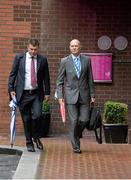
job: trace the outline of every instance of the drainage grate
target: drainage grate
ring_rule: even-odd
[[[16,170],[18,164],[21,157],[21,154],[16,152],[16,153],[13,152],[12,154],[12,152],[8,150],[8,154],[6,148],[4,152],[4,150],[2,147],[2,152],[0,149],[0,179],[12,179],[13,176]]]

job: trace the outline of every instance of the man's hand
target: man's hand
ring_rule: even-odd
[[[50,99],[50,95],[45,95],[44,99],[45,101],[49,101]]]
[[[58,99],[59,104],[60,104],[65,101],[64,100],[63,98],[62,98],[60,99]]]
[[[12,99],[15,97],[13,96],[17,96],[16,95],[15,91],[14,91],[10,92],[10,94]]]
[[[94,103],[95,102],[95,98],[92,97],[91,99],[91,103]]]

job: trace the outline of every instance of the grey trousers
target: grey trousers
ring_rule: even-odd
[[[80,149],[80,137],[82,132],[85,128],[87,121],[88,123],[89,117],[89,105],[87,104],[82,104],[78,102],[79,103],[73,104],[68,104],[66,105],[69,119],[69,124],[70,136],[73,149]]]

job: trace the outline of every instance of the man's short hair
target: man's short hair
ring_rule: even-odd
[[[35,47],[38,46],[39,46],[39,40],[37,39],[31,38],[33,39],[29,39],[28,42],[28,46],[30,44]]]

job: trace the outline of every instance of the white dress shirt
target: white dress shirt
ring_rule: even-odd
[[[34,89],[31,85],[31,64],[32,58],[30,54],[29,53],[28,51],[26,54],[25,70],[25,83],[24,90],[30,90]],[[37,73],[37,58],[38,57],[34,56],[35,68],[35,76]],[[37,81],[37,77],[36,75],[36,79]],[[36,85],[36,87],[35,90],[37,87]]]

